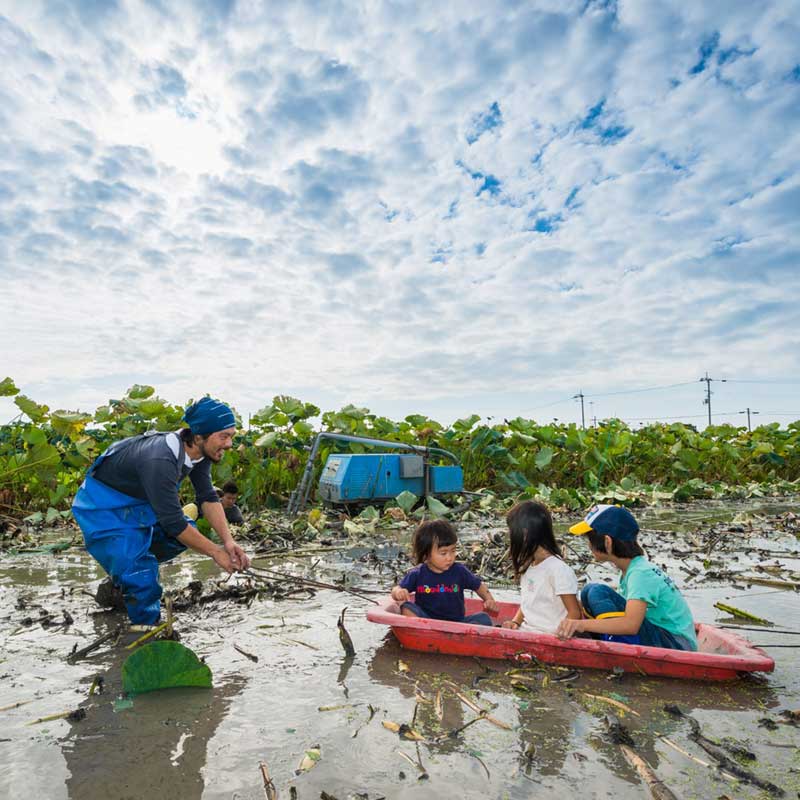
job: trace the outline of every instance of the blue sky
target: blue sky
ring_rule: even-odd
[[[703,415],[704,373],[730,382],[712,384],[715,420],[743,424],[745,407],[762,412],[753,422],[800,418],[800,1],[703,3],[542,0],[503,3],[193,2],[75,0],[21,3],[0,0],[0,274],[4,290],[1,370],[40,403],[88,411],[135,383],[151,383],[173,403],[207,392],[231,400],[245,416],[282,393],[331,409],[351,402],[393,417],[421,411],[446,423],[474,411],[485,416],[580,419],[575,393],[587,393],[586,416],[637,418]],[[622,394],[611,393],[656,386],[670,389]]]

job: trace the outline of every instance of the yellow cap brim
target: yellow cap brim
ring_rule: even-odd
[[[584,521],[582,521],[569,528],[569,533],[576,535],[582,535],[586,534],[592,530],[591,526]]]

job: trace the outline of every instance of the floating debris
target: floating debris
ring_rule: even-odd
[[[303,756],[294,774],[300,774],[314,768],[321,758],[321,750],[319,745],[316,745],[305,751]]]
[[[278,793],[273,780],[269,774],[268,768],[265,762],[261,761],[259,764],[260,771],[261,771],[264,789],[267,800],[278,800]]]
[[[347,657],[354,657],[356,653],[351,637],[344,624],[344,620],[347,607],[343,608],[337,621],[337,625],[340,641]]]
[[[770,621],[738,608],[721,602],[716,602],[713,607],[730,614],[735,617],[762,624],[763,625],[770,626],[774,624]]]
[[[258,663],[259,657],[245,650],[235,643],[233,643],[233,648],[239,653],[247,658],[254,663]]]

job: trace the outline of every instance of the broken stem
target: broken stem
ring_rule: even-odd
[[[626,760],[636,771],[649,788],[652,796],[656,800],[678,800],[675,795],[658,777],[651,767],[637,754],[628,745],[620,744],[619,747]]]

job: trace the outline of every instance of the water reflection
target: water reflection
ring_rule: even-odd
[[[63,741],[62,750],[70,775],[67,781],[68,796],[76,798],[156,797],[169,785],[172,795],[190,800],[201,798],[204,789],[203,770],[208,742],[226,715],[232,700],[243,688],[245,679],[235,676],[209,690],[185,688],[164,690],[137,696],[129,709],[117,702],[121,688],[119,681],[121,662],[127,654],[123,650],[105,672],[106,685],[105,694],[87,699],[81,706],[92,708],[85,719],[72,725],[70,733]]]
[[[688,730],[687,723],[666,713],[664,705],[676,705],[702,719],[704,712],[742,713],[749,716],[779,705],[779,699],[768,683],[742,681],[707,684],[626,674],[620,678],[609,679],[609,673],[601,670],[578,671],[555,667],[522,667],[512,662],[492,661],[403,650],[389,633],[366,666],[371,679],[413,701],[419,690],[430,700],[441,690],[444,716],[440,722],[432,702],[419,702],[414,728],[428,740],[425,746],[431,753],[474,753],[474,742],[491,734],[491,724],[483,719],[454,738],[446,735],[478,716],[461,702],[456,691],[475,701],[502,722],[511,725],[515,744],[509,748],[508,734],[503,740],[507,749],[512,749],[515,765],[500,781],[508,786],[512,796],[526,796],[520,785],[530,782],[546,785],[556,779],[578,783],[583,761],[600,759],[613,763],[615,773],[629,783],[636,784],[639,780],[606,734],[605,719],[622,721],[637,743],[637,752],[654,768],[659,767],[658,734],[682,739]],[[407,673],[398,668],[399,661],[408,666]],[[625,712],[619,703],[638,713]]]

